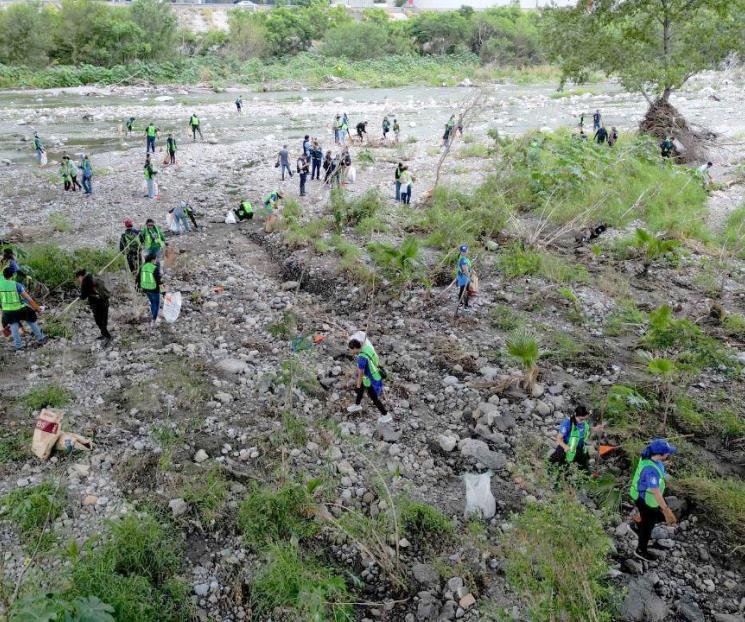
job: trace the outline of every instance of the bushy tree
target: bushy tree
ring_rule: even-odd
[[[322,50],[325,55],[360,60],[380,57],[393,54],[398,55],[411,53],[413,49],[410,37],[402,28],[396,28],[395,24],[381,23],[376,18],[369,20],[365,19],[361,22],[345,24],[332,29],[326,33]]]
[[[517,6],[494,8],[475,14],[472,20],[470,39],[470,45],[473,52],[479,55],[482,61],[503,64],[524,66],[542,62],[543,58],[540,41],[539,14],[533,11],[524,11]]]
[[[411,33],[419,45],[422,52],[429,54],[447,54],[466,49],[467,42],[470,37],[472,25],[470,15],[467,11],[457,11],[455,12],[425,12],[419,15],[411,24]]]
[[[52,44],[51,33],[54,15],[50,8],[42,7],[40,3],[33,2],[21,3],[12,3],[8,8],[0,12],[0,62],[9,65],[25,65],[33,67],[45,66],[49,60],[49,54]]]
[[[596,0],[588,3],[580,1],[574,8],[548,8],[544,14],[543,38],[549,59],[561,66],[564,78],[583,83],[592,71],[601,71],[618,78],[627,90],[642,93],[650,104],[667,103],[670,93],[679,88],[692,76],[704,70],[717,68],[731,53],[745,51],[745,0]]]
[[[265,56],[270,49],[267,39],[267,32],[263,21],[254,13],[239,9],[229,12],[229,42],[228,47],[231,53],[243,60]]]
[[[137,56],[142,60],[159,59],[172,56],[178,23],[170,3],[163,0],[133,0],[129,8],[132,20],[142,31],[144,36],[141,41],[141,48]]]

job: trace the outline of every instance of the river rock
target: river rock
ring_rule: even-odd
[[[183,499],[179,498],[169,500],[169,506],[175,518],[184,514],[188,511],[188,505]]]
[[[655,593],[652,581],[647,577],[640,577],[632,580],[629,584],[627,594],[621,605],[619,613],[622,620],[629,622],[663,622],[667,615],[668,608],[664,601]]]
[[[442,434],[437,436],[437,442],[440,448],[446,453],[452,452],[455,448],[458,442],[458,437],[446,434]]]
[[[420,563],[416,563],[412,568],[412,573],[416,581],[425,587],[434,588],[439,587],[439,575],[436,569],[431,565]]]
[[[677,612],[681,618],[687,622],[706,622],[706,619],[702,611],[697,603],[689,597],[685,597],[679,601],[677,605]]]
[[[464,456],[473,458],[488,468],[498,470],[503,468],[506,464],[506,458],[502,453],[493,451],[489,447],[486,442],[476,439],[467,438],[461,440],[458,444],[459,451]]]
[[[216,366],[220,369],[228,373],[239,374],[244,374],[248,372],[248,364],[238,359],[230,358],[226,358],[217,362]]]

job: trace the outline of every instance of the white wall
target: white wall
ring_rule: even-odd
[[[453,10],[458,9],[462,6],[468,6],[476,10],[484,9],[492,7],[509,6],[514,3],[513,0],[407,0],[405,7],[409,6],[421,10]],[[519,0],[519,5],[525,9],[534,9],[555,4],[559,6],[571,6],[576,4],[576,0]]]

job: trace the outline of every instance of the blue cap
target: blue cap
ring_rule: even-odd
[[[461,253],[462,252],[467,252],[468,250],[468,246],[464,244],[465,245],[461,245],[459,249]]]
[[[670,445],[666,439],[658,439],[660,438],[654,440],[648,445],[647,450],[650,455],[669,455],[673,454],[677,452],[677,448]]]

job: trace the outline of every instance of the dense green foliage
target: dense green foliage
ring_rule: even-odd
[[[87,622],[116,622],[111,614],[115,612],[110,605],[104,603],[95,597],[78,598],[73,600],[68,600],[53,594],[43,594],[25,598],[14,604],[10,617],[10,622],[29,622],[33,621],[58,622],[66,622],[72,620]]]
[[[49,481],[35,486],[17,488],[3,497],[0,501],[6,509],[1,518],[11,521],[20,531],[21,537],[24,542],[34,548],[38,545],[49,544],[52,540],[47,531],[64,510],[66,491]]]
[[[554,8],[546,10],[543,37],[549,59],[560,64],[565,76],[579,82],[586,79],[590,71],[597,70],[618,77],[627,90],[645,93],[648,97],[666,100],[672,90],[679,88],[691,76],[706,69],[714,69],[732,53],[742,51],[745,46],[743,14],[745,6],[742,0],[671,0],[650,3],[646,0],[599,0],[588,5],[581,2],[570,8]]]

